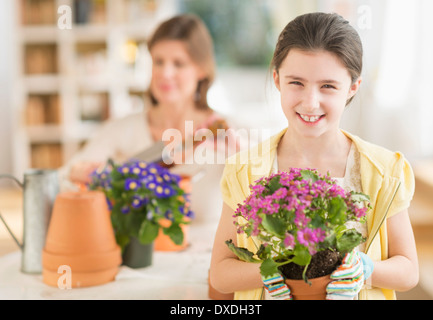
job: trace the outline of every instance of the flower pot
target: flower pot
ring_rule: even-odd
[[[79,192],[68,192],[59,194],[55,201],[44,247],[42,252],[43,282],[49,285],[58,286],[58,281],[61,276],[60,267],[67,266],[71,272],[71,287],[83,287],[101,284],[114,280],[121,262],[121,251],[116,242],[110,218],[110,213],[103,193],[98,191],[81,191]]]
[[[179,186],[185,193],[190,194],[192,190],[191,177],[186,175],[181,175],[181,178],[179,182]]]
[[[187,232],[188,234],[188,225],[180,225],[184,235],[184,238],[182,244],[178,245],[173,242],[169,236],[164,234],[162,229],[160,229],[157,237],[154,242],[154,249],[157,251],[180,251],[185,249],[188,245]],[[169,227],[171,223],[171,221],[166,219],[162,219],[159,221],[161,226],[165,227]]]
[[[133,268],[143,268],[152,265],[153,247],[153,243],[147,244],[142,244],[136,237],[131,237],[129,242],[126,246],[122,255],[123,265]]]
[[[298,280],[286,279],[285,282],[289,287],[291,291],[294,300],[326,300],[326,288],[330,281],[330,275],[326,275],[318,278],[309,279],[309,282],[311,282],[311,286],[303,280]]]

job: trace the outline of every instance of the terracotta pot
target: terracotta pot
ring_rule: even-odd
[[[294,300],[326,300],[326,288],[330,281],[330,275],[326,275],[318,278],[310,279],[308,280],[311,282],[311,286],[303,280],[296,280],[286,279],[285,282],[289,287],[291,291]]]
[[[179,186],[185,193],[190,194],[192,190],[191,179],[191,177],[187,176],[181,176],[181,180],[179,182]]]
[[[94,272],[75,272],[71,267],[71,280],[70,287],[73,288],[86,287],[100,285],[114,280],[118,272],[118,266],[111,268],[102,270]],[[66,273],[61,271],[54,271],[44,268],[42,272],[43,282],[48,285],[55,287],[59,287],[63,285],[67,285],[65,278],[63,278]]]
[[[123,264],[129,267],[134,268],[143,268],[152,265],[153,249],[153,243],[148,244],[144,244],[140,243],[138,239],[131,237],[129,242],[124,249],[123,255],[122,256]]]
[[[154,249],[157,251],[180,251],[185,249],[188,245],[188,238],[187,236],[189,225],[182,225],[180,226],[183,232],[184,236],[184,237],[183,241],[181,245],[178,245],[173,242],[169,236],[164,234],[162,229],[160,229],[157,237],[154,242]],[[161,218],[160,223],[163,227],[169,227],[171,223],[171,221],[167,219],[162,219]]]
[[[79,192],[67,192],[59,194],[55,201],[44,247],[42,254],[43,282],[49,285],[57,286],[59,277],[63,275],[58,272],[60,266],[68,266],[71,271],[72,287],[82,287],[100,284],[114,280],[115,276],[122,261],[120,248],[116,242],[110,218],[110,214],[104,194],[99,191],[81,191]]]

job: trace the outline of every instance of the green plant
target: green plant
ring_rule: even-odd
[[[111,219],[117,242],[123,249],[129,242],[131,237],[137,238],[141,243],[146,244],[153,242],[161,229],[176,244],[182,244],[184,236],[180,225],[187,224],[193,217],[193,213],[189,208],[188,194],[179,186],[180,176],[173,174],[167,169],[156,164],[137,161],[130,161],[122,165],[116,164],[111,159],[103,170],[93,172],[89,189],[103,191],[106,197],[111,214]],[[168,219],[172,223],[167,227],[163,227],[160,223],[161,219]]]
[[[368,196],[362,193],[347,192],[328,176],[320,176],[316,170],[292,168],[289,172],[281,172],[260,179],[250,186],[251,192],[243,204],[239,204],[234,216],[236,219],[237,233],[245,233],[251,237],[256,237],[261,243],[256,252],[235,246],[232,240],[225,241],[229,248],[242,260],[250,262],[261,263],[260,271],[263,276],[267,277],[279,272],[277,268],[291,262],[304,267],[303,279],[308,282],[305,273],[313,255],[322,250],[329,249],[337,251],[343,256],[365,240],[359,232],[354,229],[348,229],[344,224],[349,221],[358,221],[365,224],[365,215],[370,206]]]

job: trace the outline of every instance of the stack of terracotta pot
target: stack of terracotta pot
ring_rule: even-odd
[[[114,280],[122,262],[120,248],[116,242],[110,218],[110,214],[104,194],[98,191],[83,191],[79,192],[68,192],[59,194],[55,202],[47,234],[45,246],[42,254],[43,276],[43,282],[49,285],[58,287],[62,285],[68,285],[72,287],[84,287],[102,284]],[[64,272],[69,272],[70,277],[63,277]],[[71,283],[60,283],[68,280]]]

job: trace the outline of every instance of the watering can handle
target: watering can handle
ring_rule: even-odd
[[[3,223],[10,234],[14,240],[21,249],[23,248],[23,246],[18,240],[15,236],[12,231],[7,224],[0,212],[0,219]],[[21,183],[18,179],[11,175],[7,174],[0,174],[0,179],[4,178],[8,178],[14,180],[22,189],[23,187],[23,183]]]
[[[0,174],[0,179],[4,178],[8,178],[13,180],[22,188],[24,187],[23,183],[22,183],[15,177],[9,174]]]

